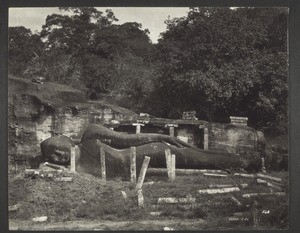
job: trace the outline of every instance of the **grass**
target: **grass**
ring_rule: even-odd
[[[156,229],[156,227],[150,228],[144,224],[140,225],[138,221],[156,219],[163,221],[178,219],[184,221],[195,219],[195,224],[175,224],[173,228],[182,230],[217,229],[253,229],[253,200],[242,199],[242,194],[257,192],[270,192],[270,188],[263,184],[257,184],[254,178],[242,178],[231,175],[225,178],[211,178],[200,175],[196,176],[176,176],[176,183],[169,183],[166,176],[146,176],[145,182],[154,181],[153,185],[144,185],[143,190],[145,208],[138,208],[137,203],[137,198],[134,194],[134,187],[130,182],[119,179],[110,180],[104,183],[99,178],[86,174],[60,174],[60,176],[66,175],[74,177],[72,182],[57,182],[43,178],[24,178],[23,172],[9,173],[9,205],[22,204],[18,211],[10,212],[9,216],[10,220],[19,221],[31,220],[33,217],[48,216],[48,222],[81,221],[97,220],[102,221],[135,221],[131,229],[151,229]],[[288,225],[288,195],[282,197],[271,196],[255,198],[258,203],[257,208],[259,223],[257,229],[286,229]],[[228,184],[237,185],[243,183],[249,183],[248,188],[241,188],[241,192],[224,194],[208,195],[199,194],[196,190],[209,188],[209,184]],[[186,197],[188,194],[195,198],[197,205],[189,209],[183,205],[169,204],[156,206],[159,197]],[[288,194],[288,172],[275,172],[270,174],[283,179],[282,188]],[[243,217],[249,219],[233,222],[227,220],[237,212],[241,212]],[[241,207],[235,205],[231,199],[232,195],[244,205]],[[160,211],[162,216],[150,216],[151,211]],[[128,195],[126,199],[122,196],[121,191],[125,191]],[[196,223],[200,219],[205,219],[205,223]]]

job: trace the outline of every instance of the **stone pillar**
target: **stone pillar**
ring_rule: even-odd
[[[204,150],[208,150],[208,129],[206,128],[204,128]]]
[[[179,127],[178,126],[177,124],[166,124],[165,127],[169,127],[169,134],[171,137],[175,137],[175,127]]]
[[[141,132],[141,126],[144,126],[144,124],[138,123],[134,123],[131,125],[136,126],[136,134],[142,133]]]

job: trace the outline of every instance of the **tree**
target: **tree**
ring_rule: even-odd
[[[43,48],[43,43],[40,38],[38,34],[32,34],[31,30],[26,28],[22,26],[16,27],[9,27],[8,33],[9,37],[9,73],[18,76],[22,76],[28,65],[31,60],[41,55]]]
[[[197,110],[198,118],[214,121],[224,122],[230,115],[249,116],[252,126],[260,128],[264,125],[270,127],[282,126],[280,130],[286,130],[287,107],[287,54],[286,50],[287,34],[287,13],[284,9],[274,8],[240,8],[233,10],[229,8],[191,8],[186,17],[171,19],[166,20],[167,28],[166,32],[162,33],[158,45],[159,55],[158,57],[161,63],[160,72],[161,77],[156,84],[158,90],[156,94],[160,94],[156,104],[157,108],[152,111],[164,108],[164,112],[159,112],[162,116],[171,117],[177,117],[182,111],[191,110]]]
[[[63,15],[61,14],[54,14],[47,16],[46,22],[41,32],[41,36],[46,42],[46,47],[44,56],[32,62],[29,70],[39,73],[43,73],[48,80],[67,84],[85,90],[88,98],[95,99],[108,99],[116,103],[127,107],[134,106],[133,110],[140,111],[144,105],[143,101],[151,90],[151,82],[154,71],[155,70],[150,61],[150,55],[153,48],[148,35],[148,30],[142,30],[142,25],[135,22],[130,22],[119,25],[112,24],[117,20],[111,10],[106,10],[105,14],[93,8],[59,8],[64,12],[69,10],[72,14]]]

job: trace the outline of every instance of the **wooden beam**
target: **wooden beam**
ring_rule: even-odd
[[[178,169],[178,167],[175,171],[176,175],[203,175],[203,172],[201,170],[193,169]],[[167,174],[168,171],[167,168],[148,168],[148,172],[154,174]]]
[[[253,178],[256,176],[253,174],[249,174],[239,173],[235,173],[234,176],[244,177],[249,178]]]
[[[223,177],[227,177],[228,176],[224,174],[220,174],[208,173],[204,173],[204,176],[209,177],[219,177],[219,178]]]
[[[181,198],[169,197],[167,198],[159,198],[158,200],[158,204],[191,204],[196,202],[196,198],[190,198],[192,197],[186,198]]]
[[[284,196],[286,195],[285,192],[274,192],[272,193],[255,193],[243,194],[242,197],[244,198],[248,198],[260,196],[273,196],[271,195],[280,196]]]
[[[257,177],[258,177],[266,179],[269,179],[277,182],[281,182],[283,180],[280,178],[274,177],[266,175],[259,173],[258,172]]]
[[[218,194],[227,193],[240,191],[241,190],[237,187],[228,187],[228,188],[212,189],[208,189],[198,190],[198,193],[203,194]]]

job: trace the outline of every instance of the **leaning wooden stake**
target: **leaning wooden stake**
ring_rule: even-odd
[[[136,147],[131,147],[130,150],[130,167],[131,183],[135,184],[136,182]]]
[[[138,179],[137,184],[135,190],[137,191],[142,188],[142,187],[146,173],[149,163],[150,159],[150,157],[146,156],[145,155],[144,159],[141,169]]]
[[[76,155],[75,153],[76,149],[75,147],[71,147],[70,160],[70,171],[74,173],[76,172],[76,165],[75,163]]]
[[[105,156],[105,152],[103,148],[101,146],[100,149],[100,155],[101,171],[101,177],[103,181],[106,181],[106,171]]]

